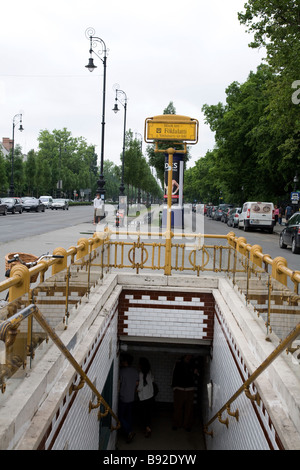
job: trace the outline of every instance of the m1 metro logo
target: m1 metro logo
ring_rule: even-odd
[[[297,80],[292,83],[292,87],[293,89],[297,89],[292,95],[292,100],[293,104],[297,104],[296,105],[300,104],[300,80]]]

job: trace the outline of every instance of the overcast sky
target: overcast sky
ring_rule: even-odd
[[[89,41],[84,34],[89,27],[95,28],[95,35],[103,39],[108,49],[106,97],[105,158],[119,164],[122,150],[124,109],[115,115],[112,110],[115,100],[114,84],[118,84],[127,96],[127,128],[144,137],[145,118],[161,114],[172,100],[177,113],[199,120],[199,142],[191,148],[192,158],[188,166],[193,166],[195,162],[214,146],[214,138],[204,121],[201,109],[204,103],[210,105],[225,101],[225,88],[234,81],[245,82],[251,70],[255,71],[264,56],[264,51],[253,50],[248,47],[251,37],[237,19],[237,12],[243,10],[245,0],[173,0],[169,1],[117,0],[53,0],[49,2],[38,0],[15,0],[11,2],[2,2],[0,36],[1,45],[0,76],[0,137],[12,137],[13,116],[22,112],[24,132],[15,131],[15,143],[21,145],[24,153],[38,148],[38,136],[41,130],[68,129],[74,137],[84,137],[88,144],[96,145],[96,152],[100,155],[101,132],[103,64],[95,55],[94,62],[98,68],[91,74],[86,68],[89,56]],[[143,151],[147,148],[143,142]]]

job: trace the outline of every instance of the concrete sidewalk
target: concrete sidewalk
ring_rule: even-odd
[[[68,249],[72,246],[76,246],[80,238],[88,238],[92,236],[84,233],[91,233],[94,231],[94,227],[92,223],[83,223],[77,225],[49,232],[42,234],[15,240],[0,244],[0,257],[3,269],[3,278],[4,280],[5,266],[5,255],[8,253],[30,253],[39,256],[48,252],[52,253],[54,249],[60,247]]]

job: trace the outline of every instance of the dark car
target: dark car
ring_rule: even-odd
[[[211,213],[212,209],[213,206],[211,205],[207,205],[206,211],[206,215],[207,217],[211,217]]]
[[[31,198],[26,197],[26,198],[23,199],[23,209],[28,212],[32,211],[39,212],[45,212],[45,205],[40,201],[42,200],[33,197]]]
[[[233,205],[231,204],[220,204],[216,209],[213,215],[213,220],[221,220],[223,216],[223,215],[228,209],[233,207]]]
[[[291,246],[293,253],[298,254],[300,253],[300,212],[297,212],[289,219],[285,226],[280,235],[279,242],[279,246],[284,249],[288,246]]]
[[[233,208],[233,204],[227,204],[223,203],[218,206],[216,211],[215,212],[214,216],[214,220],[220,220],[223,222],[227,222],[227,213],[229,209]]]
[[[19,212],[20,214],[23,212],[23,208],[21,198],[9,197],[7,198],[2,198],[2,203],[6,204],[7,208],[7,211],[12,213],[13,215],[15,212]]]
[[[212,215],[212,219],[217,221],[221,220],[222,215],[223,213],[223,211],[218,205]]]
[[[231,210],[231,207],[228,207],[228,208],[222,211],[223,212],[221,218],[221,222],[226,223],[227,223],[228,218],[230,210]]]
[[[241,212],[241,208],[237,207],[239,208],[234,208],[230,209],[228,214],[227,221],[227,225],[230,227],[238,227],[239,219],[239,215]]]
[[[7,205],[0,200],[0,214],[6,215],[7,213]]]
[[[207,211],[207,215],[209,218],[213,218],[216,208],[216,206],[208,206]]]

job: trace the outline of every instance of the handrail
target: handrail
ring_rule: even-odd
[[[98,412],[98,418],[105,417],[109,412],[116,422],[117,423],[115,427],[111,427],[111,430],[115,430],[120,428],[120,421],[111,408],[107,403],[84,371],[55,332],[50,326],[40,311],[35,304],[31,304],[0,324],[0,340],[7,342],[7,338],[12,330],[15,330],[19,325],[21,321],[27,318],[32,314],[43,329],[51,338],[56,345],[78,373],[81,378],[81,384],[77,388],[77,389],[81,388],[85,381],[99,400],[95,406],[90,400],[89,405],[89,412],[93,409],[98,407],[102,404],[105,409],[105,413]],[[73,384],[73,392],[76,388]]]
[[[206,424],[204,427],[204,432],[209,435],[213,436],[213,432],[208,432],[208,427],[218,418],[221,423],[228,425],[228,420],[222,420],[221,416],[226,409],[229,415],[234,416],[238,419],[238,410],[234,413],[230,412],[230,405],[245,391],[246,396],[252,400],[255,400],[259,402],[259,398],[258,393],[254,396],[250,394],[249,389],[250,385],[256,380],[261,373],[265,371],[270,364],[300,335],[300,322],[296,326],[289,334],[272,352],[262,363],[250,376],[242,385],[232,396],[219,410]]]
[[[119,243],[124,248],[124,242],[120,241],[112,241],[110,236],[115,235],[135,236],[140,237],[147,236],[171,239],[179,237],[196,239],[195,248],[196,252],[200,247],[199,243],[207,239],[222,239],[227,241],[229,246],[233,247],[235,250],[248,258],[254,263],[260,266],[264,263],[265,271],[268,272],[268,266],[271,266],[272,270],[271,276],[286,286],[288,276],[294,284],[294,293],[298,293],[300,281],[300,271],[294,271],[288,268],[285,258],[279,257],[273,259],[267,254],[263,254],[260,246],[256,245],[250,246],[244,237],[236,237],[234,232],[230,232],[226,235],[195,233],[175,233],[166,231],[164,232],[140,232],[128,230],[120,231],[107,228],[102,232],[96,232],[90,239],[84,238],[79,239],[76,246],[71,247],[67,250],[58,247],[53,253],[63,255],[65,259],[54,259],[39,262],[36,266],[29,269],[29,281],[27,284],[27,291],[29,290],[30,282],[30,278],[36,274],[41,273],[41,280],[44,281],[44,274],[49,267],[52,266],[52,273],[55,274],[67,268],[67,257],[71,258],[70,262],[73,264],[75,259],[79,260],[90,253],[101,245],[115,245],[116,248]],[[13,266],[10,279],[0,282],[0,292],[13,287],[16,289],[16,294],[22,295],[25,291],[21,292],[17,287],[22,283],[22,278],[25,272],[20,269],[20,266]],[[171,274],[170,266],[171,254],[172,249],[178,250],[178,246],[171,243],[159,245],[169,251],[161,266],[159,261],[159,269],[163,269],[166,276]],[[199,275],[199,266],[194,266],[191,262],[192,268],[182,267],[178,269],[183,270],[189,270],[194,269]],[[139,269],[146,267],[144,262],[140,264],[131,263],[130,267]],[[153,255],[151,269],[158,269],[154,265]],[[112,266],[121,268],[126,266],[114,265]],[[154,246],[154,243],[149,243],[148,246]],[[15,294],[12,298],[17,298]],[[141,248],[142,244],[137,247]],[[214,269],[219,271],[219,268]]]
[[[260,247],[255,251],[255,255],[260,261],[265,263],[265,266],[270,265],[272,268],[272,277],[273,277],[281,282],[286,285],[285,277],[288,276],[294,284],[294,289],[297,294],[298,290],[298,286],[300,282],[300,271],[294,271],[288,268],[286,262],[285,258],[279,257],[273,259],[267,254],[263,254]],[[248,255],[253,247],[250,244],[249,245],[244,237],[237,237],[232,233],[228,233],[228,241],[231,241],[235,247],[238,247],[238,251],[244,252],[246,251]]]

